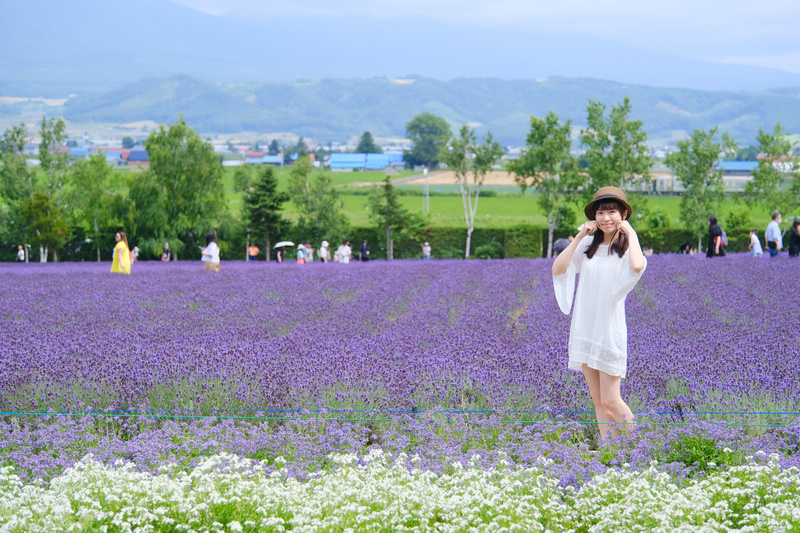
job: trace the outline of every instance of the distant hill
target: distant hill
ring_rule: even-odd
[[[166,77],[179,72],[209,81],[225,83],[282,83],[298,79],[395,77],[415,73],[435,79],[473,78],[530,79],[558,76],[574,78],[585,77],[654,86],[685,87],[707,90],[764,90],[769,88],[800,86],[800,74],[778,70],[694,60],[580,34],[503,28],[478,30],[416,18],[385,20],[348,15],[346,10],[331,2],[329,17],[279,15],[264,19],[241,21],[206,14],[163,0],[138,0],[134,3],[103,0],[26,0],[4,3],[0,25],[0,96],[55,96],[100,89],[107,90],[148,77]],[[504,9],[514,9],[512,1]]]
[[[320,141],[344,140],[368,130],[377,137],[403,137],[406,123],[416,114],[427,111],[445,117],[455,128],[465,123],[473,123],[481,134],[490,129],[501,142],[511,145],[522,145],[529,128],[530,115],[543,116],[552,108],[562,119],[571,118],[576,126],[585,124],[585,109],[590,98],[601,101],[610,107],[628,96],[632,101],[633,117],[642,120],[651,140],[663,143],[679,138],[696,128],[705,129],[718,126],[744,144],[753,143],[759,127],[770,129],[779,121],[790,132],[800,132],[800,88],[755,92],[731,92],[652,87],[586,79],[554,78],[543,80],[456,79],[446,82],[417,76],[396,81],[388,78],[354,79],[323,79],[317,82],[253,85],[229,85],[206,83],[185,74],[164,79],[150,78],[101,94],[79,96],[69,100],[61,111],[73,122],[104,122],[121,123],[145,120],[160,122],[174,121],[180,112],[195,129],[208,133],[265,132],[291,132]]]

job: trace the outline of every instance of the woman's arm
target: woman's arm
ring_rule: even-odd
[[[721,240],[721,236],[715,236],[714,240],[715,248],[715,254],[718,255],[719,255],[719,251]]]
[[[629,242],[628,250],[630,267],[633,272],[638,273],[644,270],[646,263],[637,234],[630,224],[627,220],[623,220],[618,226],[619,231],[627,235]]]
[[[552,267],[552,273],[557,276],[566,273],[573,256],[579,244],[586,235],[593,233],[597,230],[597,224],[593,221],[589,221],[585,223],[580,231],[566,249],[557,256]]]

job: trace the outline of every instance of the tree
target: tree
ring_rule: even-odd
[[[74,188],[70,194],[70,205],[77,221],[89,227],[92,233],[97,253],[97,261],[101,262],[100,243],[101,229],[107,228],[110,213],[111,179],[114,172],[102,154],[93,155],[87,160],[80,160],[75,164],[71,179]]]
[[[222,181],[223,169],[209,142],[203,140],[180,116],[175,124],[162,125],[150,134],[145,143],[149,156],[150,166],[147,172],[152,178],[152,185],[163,192],[163,201],[156,204],[165,210],[166,222],[163,226],[153,229],[154,233],[145,236],[161,242],[166,235],[174,235],[186,244],[204,234],[210,229],[217,227],[226,207]],[[177,247],[173,252],[177,261]]]
[[[274,170],[271,166],[263,166],[258,173],[252,189],[244,199],[244,218],[254,236],[264,240],[266,248],[266,258],[269,262],[272,237],[279,238],[286,225],[280,213],[283,203],[289,200],[289,194],[277,190],[278,183]]]
[[[38,247],[46,254],[48,250],[52,250],[54,262],[58,260],[57,250],[63,246],[68,237],[69,230],[60,213],[59,209],[52,201],[48,193],[36,191],[31,198],[25,199],[22,208],[22,215],[30,235],[30,243]],[[40,258],[40,262],[46,262],[46,256]]]
[[[785,211],[793,207],[790,195],[781,190],[784,179],[784,174],[796,174],[797,168],[796,160],[790,157],[791,143],[788,139],[788,131],[785,135],[779,122],[775,127],[773,133],[768,133],[760,129],[757,138],[761,158],[758,162],[758,167],[752,171],[753,179],[745,186],[745,196],[751,203],[760,204],[767,208],[770,212],[774,210]]]
[[[382,149],[374,143],[373,137],[369,131],[365,131],[362,135],[360,139],[359,143],[355,151],[357,153],[383,153]]]
[[[695,130],[690,138],[678,141],[678,152],[667,154],[666,163],[675,173],[685,190],[680,202],[680,218],[685,228],[691,230],[698,239],[698,249],[702,249],[702,238],[708,228],[708,216],[717,213],[724,196],[722,170],[713,170],[722,153],[734,153],[738,147],[727,133],[723,134],[721,140],[716,138],[718,129],[714,127],[708,131]]]
[[[550,110],[544,120],[531,116],[531,129],[527,136],[526,147],[518,159],[509,163],[508,168],[514,175],[514,180],[524,193],[528,187],[534,187],[539,193],[539,204],[548,215],[548,233],[547,258],[552,257],[553,235],[555,228],[561,224],[561,214],[564,210],[569,195],[576,192],[582,181],[582,176],[578,171],[576,159],[571,155],[571,121],[567,120],[564,124],[560,124],[557,115]]]
[[[404,230],[412,220],[410,213],[401,205],[397,192],[393,186],[389,177],[387,175],[382,186],[373,187],[369,199],[370,217],[377,223],[378,227],[386,231],[386,247],[388,260],[393,260],[393,244],[394,236]]]
[[[413,144],[411,151],[404,151],[404,159],[407,165],[412,166],[420,165],[430,168],[435,168],[441,160],[451,135],[450,125],[442,118],[426,112],[416,116],[406,124],[406,134]]]
[[[606,106],[600,102],[590,99],[587,109],[587,128],[581,130],[581,141],[586,150],[585,157],[588,164],[589,182],[585,188],[586,195],[591,198],[596,190],[605,186],[623,187],[627,184],[639,181],[649,181],[650,175],[651,159],[646,145],[647,135],[643,130],[643,122],[628,120],[631,109],[630,100],[626,97],[622,103],[613,107],[608,116],[604,116]]]
[[[493,139],[490,131],[483,144],[478,144],[474,130],[465,125],[461,129],[458,137],[451,140],[449,149],[443,156],[444,161],[455,173],[455,178],[460,188],[467,230],[465,258],[469,259],[471,238],[474,228],[474,221],[478,206],[480,192],[486,175],[503,155],[505,150]]]
[[[278,155],[280,152],[280,146],[277,140],[278,139],[274,139],[269,143],[268,148],[268,154],[274,156]]]
[[[341,212],[341,204],[338,193],[334,188],[330,177],[325,174],[319,174],[312,180],[311,176],[312,166],[309,157],[301,157],[290,171],[288,191],[291,200],[299,210],[298,228],[310,239],[318,240],[334,236],[338,237],[344,234],[349,224],[346,215]]]
[[[28,167],[23,151],[27,135],[24,124],[20,124],[5,131],[0,140],[0,195],[10,202],[14,203],[21,202],[26,198],[31,197],[34,191],[33,177]]]
[[[128,136],[122,138],[122,148],[127,149],[133,148],[135,146],[135,142],[132,137]]]
[[[68,153],[58,150],[66,144],[66,125],[61,117],[56,120],[43,117],[40,127],[41,142],[39,148],[40,167],[47,173],[47,189],[51,199],[55,197],[58,207],[62,206],[61,194],[64,186],[67,168]]]
[[[233,180],[234,191],[239,193],[247,191],[251,186],[252,177],[250,167],[246,164],[235,168]]]

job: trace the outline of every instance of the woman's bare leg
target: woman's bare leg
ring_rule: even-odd
[[[603,404],[601,377],[602,373],[583,364],[582,370],[590,392],[595,409],[601,440],[605,440],[609,431],[616,435],[616,430],[609,424],[616,421],[613,413]]]
[[[613,376],[599,371],[599,380],[600,396],[601,402],[604,407],[613,417],[613,421],[620,425],[625,432],[634,428],[634,416],[628,405],[622,400],[620,390],[621,378],[618,376]]]

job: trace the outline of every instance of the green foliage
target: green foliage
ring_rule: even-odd
[[[333,187],[330,176],[326,174],[319,174],[312,179],[312,166],[308,157],[301,157],[291,169],[288,186],[289,197],[299,211],[298,224],[299,231],[306,236],[301,240],[309,239],[315,242],[325,239],[335,241],[344,237],[347,231],[349,224],[347,217],[341,210],[341,204],[338,191]]]
[[[614,186],[624,188],[625,184],[650,181],[651,160],[647,144],[647,135],[640,120],[629,120],[632,107],[627,95],[621,104],[613,106],[608,116],[604,116],[606,107],[602,102],[590,99],[587,109],[587,128],[581,130],[581,142],[586,149],[585,158],[588,163],[589,181],[585,189],[587,197],[591,198],[596,190],[605,186]]]
[[[665,229],[670,227],[670,217],[668,212],[662,208],[656,208],[648,212],[645,218],[645,223],[647,228],[655,230]]]
[[[242,165],[235,168],[233,179],[234,191],[238,193],[246,192],[251,186],[252,177],[251,173],[251,169],[249,165]]]
[[[368,130],[362,134],[359,143],[355,150],[356,153],[383,153],[383,151],[380,147],[375,144],[372,136],[370,132]]]
[[[408,227],[411,221],[411,214],[400,203],[396,191],[387,175],[382,186],[373,187],[369,200],[370,216],[376,223],[377,227],[385,231],[386,235],[386,241],[387,259],[393,259],[393,239],[401,232]]]
[[[101,260],[100,246],[102,233],[111,226],[111,206],[114,193],[112,190],[114,177],[112,168],[107,162],[103,155],[92,155],[89,160],[81,160],[76,163],[72,171],[70,180],[74,186],[70,194],[71,215],[75,226],[80,226],[91,236],[97,255],[97,262]]]
[[[285,230],[286,224],[280,213],[283,203],[289,200],[289,194],[277,190],[278,183],[272,166],[263,166],[259,171],[252,190],[245,198],[245,205],[244,214],[245,222],[254,237],[265,242],[265,248],[267,259],[269,259],[273,238],[277,241]]]
[[[578,171],[577,163],[571,152],[571,121],[560,124],[557,114],[550,111],[544,120],[531,116],[531,130],[527,136],[526,147],[518,159],[508,163],[508,170],[514,174],[514,179],[524,194],[528,187],[534,187],[539,193],[539,203],[543,211],[547,213],[549,230],[548,234],[547,257],[552,257],[553,233],[556,227],[562,224],[561,215],[570,211],[565,204],[574,195],[586,179]]]
[[[739,149],[734,153],[727,153],[724,158],[725,160],[734,161],[756,161],[759,154],[759,146],[748,146]]]
[[[278,139],[274,139],[269,143],[268,150],[268,155],[272,155],[273,156],[278,155],[280,152],[280,146],[277,140]]]
[[[68,153],[57,151],[67,142],[66,125],[62,118],[56,120],[43,117],[40,126],[40,133],[41,141],[39,149],[40,166],[47,175],[47,190],[52,199],[56,199],[59,206],[61,202],[60,194],[64,185],[67,169]]]
[[[140,202],[136,202],[138,210],[133,216],[139,220],[144,211],[154,211],[155,218],[145,223],[148,231],[137,235],[141,238],[161,241],[170,236],[171,244],[179,239],[186,245],[191,240],[193,246],[197,235],[204,235],[207,231],[218,227],[226,210],[222,180],[222,167],[210,144],[202,139],[185,121],[181,115],[175,124],[162,125],[148,137],[145,143],[149,156],[148,184],[139,191],[147,196],[151,205],[144,205]],[[180,247],[176,245],[172,255],[177,258]]]
[[[529,258],[536,258],[542,256],[543,236],[541,228],[530,225],[521,225],[512,227],[506,229],[504,237],[504,258],[511,258],[522,257]]]
[[[708,229],[708,217],[717,213],[724,198],[722,171],[713,169],[721,153],[730,153],[736,150],[736,144],[727,133],[723,134],[721,140],[716,139],[717,127],[707,131],[695,130],[689,139],[685,139],[678,142],[679,151],[668,155],[665,163],[671,167],[686,190],[681,199],[681,211],[680,218],[686,228],[692,231],[698,241]]]
[[[760,204],[771,210],[786,211],[797,207],[796,202],[791,197],[781,190],[784,178],[784,172],[794,174],[795,180],[798,167],[795,161],[785,159],[791,150],[791,143],[787,138],[789,134],[783,132],[781,124],[777,123],[772,134],[759,129],[757,138],[759,145],[759,151],[762,155],[757,168],[752,171],[753,179],[745,186],[745,195],[750,203]]]
[[[34,187],[33,178],[23,154],[23,150],[27,135],[24,124],[20,124],[5,131],[0,140],[0,196],[11,202],[19,202],[33,194]]]
[[[29,243],[36,247],[40,246],[47,250],[52,250],[56,260],[57,258],[57,250],[66,242],[69,232],[69,228],[61,216],[60,210],[52,201],[50,196],[46,193],[37,191],[23,202],[22,214],[29,236]]]
[[[431,168],[436,168],[441,160],[451,133],[449,124],[442,118],[427,112],[417,115],[406,124],[406,137],[412,141],[414,147],[409,151],[404,151],[404,161],[411,167],[419,165]]]
[[[122,140],[122,148],[127,149],[133,148],[135,145],[135,141],[129,136],[124,136]]]

